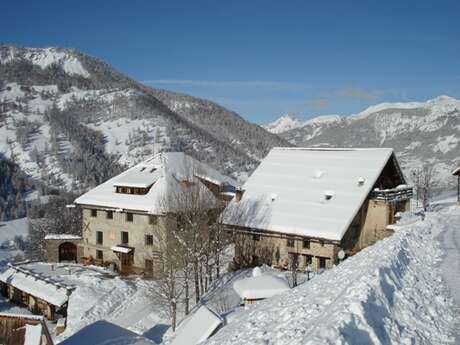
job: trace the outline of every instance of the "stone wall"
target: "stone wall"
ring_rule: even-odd
[[[82,246],[85,257],[90,257],[97,258],[97,250],[103,251],[103,264],[114,263],[120,268],[120,259],[111,249],[113,246],[122,245],[121,232],[123,231],[128,232],[128,243],[124,245],[134,248],[133,260],[133,269],[141,273],[145,267],[145,259],[156,261],[154,253],[156,251],[155,240],[156,235],[160,229],[166,228],[166,221],[165,217],[155,216],[156,224],[150,224],[150,215],[138,213],[133,213],[133,221],[128,221],[126,212],[118,212],[112,211],[113,219],[108,219],[106,210],[98,209],[96,217],[92,216],[90,208],[83,208],[83,242]],[[146,245],[145,240],[145,235],[152,235],[154,238],[154,245]],[[103,235],[103,240],[102,244],[98,244],[96,239],[97,231],[101,231]]]
[[[237,251],[236,255],[240,257],[247,256],[251,253],[261,262],[289,268],[289,253],[295,253],[299,255],[299,266],[301,270],[307,266],[307,257],[311,256],[311,267],[316,271],[319,267],[320,260],[325,258],[326,268],[330,268],[338,261],[337,254],[342,248],[349,254],[353,254],[366,247],[392,234],[386,227],[395,222],[395,212],[410,210],[410,200],[393,203],[370,199],[362,206],[352,222],[340,244],[332,241],[321,241],[317,239],[297,236],[289,236],[285,234],[267,233],[261,232],[257,234],[252,232],[240,233],[236,236]],[[304,248],[303,241],[309,241],[309,248]],[[288,246],[288,239],[294,241],[293,246]],[[248,264],[251,260],[241,260]]]
[[[318,239],[304,238],[297,236],[290,237],[282,234],[263,234],[239,233],[236,241],[236,256],[246,255],[252,250],[259,262],[251,262],[254,264],[266,263],[285,268],[289,268],[289,254],[298,254],[299,269],[304,269],[309,265],[315,270],[320,269],[320,259],[324,260],[326,268],[331,268],[337,261],[337,253],[340,249],[337,244],[327,241],[319,241]],[[308,242],[308,247],[304,247],[304,240]],[[309,256],[311,260],[311,264],[306,261]],[[293,244],[293,246],[288,246],[288,239],[291,240],[289,244]]]

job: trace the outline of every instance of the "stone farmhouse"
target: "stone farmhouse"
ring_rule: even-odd
[[[102,265],[113,265],[122,273],[153,273],[158,266],[159,253],[155,234],[175,224],[170,224],[171,218],[164,215],[178,211],[170,200],[171,196],[198,188],[203,189],[209,194],[210,208],[227,200],[235,189],[236,182],[205,164],[199,162],[181,152],[169,152],[158,154],[109,180],[76,199],[75,203],[81,206],[83,217],[82,242],[78,244],[78,259]]]
[[[299,269],[310,268],[314,270],[332,267],[338,260],[355,253],[363,248],[393,233],[386,227],[394,222],[398,212],[409,210],[412,188],[408,187],[392,149],[273,148],[225,209],[222,218],[227,230],[235,234],[236,254],[235,260],[247,264],[256,264],[265,263],[286,268],[294,263]]]

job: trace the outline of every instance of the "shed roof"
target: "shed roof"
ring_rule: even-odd
[[[60,284],[58,285],[32,274],[27,274],[10,266],[0,274],[0,281],[10,285],[35,297],[39,298],[50,304],[60,307],[68,301],[68,289]]]
[[[53,234],[49,233],[51,234],[47,234],[44,239],[47,240],[82,240],[82,237],[77,235],[69,234]]]
[[[222,318],[216,313],[207,307],[202,305],[198,310],[180,324],[176,335],[170,344],[171,345],[195,345],[200,343],[207,339],[223,322]]]
[[[104,320],[99,320],[83,328],[71,336],[60,343],[60,345],[78,345],[82,344],[101,345],[155,345],[156,343],[151,340],[137,334],[133,332]]]
[[[388,148],[362,149],[340,148],[274,148],[270,152],[242,187],[244,193],[242,199],[238,202],[233,199],[227,207],[222,218],[224,224],[260,230],[340,241],[390,159],[393,155],[393,150]]]
[[[180,184],[181,181],[192,181],[201,184],[198,179],[203,179],[216,184],[231,185],[236,186],[237,182],[205,164],[198,161],[182,152],[164,152],[156,155],[133,167],[105,182],[84,194],[75,200],[75,203],[80,204],[119,209],[136,210],[153,214],[160,214],[168,211],[165,207],[165,201],[171,193],[178,192],[186,188]],[[121,186],[145,188],[151,187],[149,191],[145,195],[116,193],[115,186]]]

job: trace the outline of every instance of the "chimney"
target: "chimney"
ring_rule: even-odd
[[[242,187],[237,187],[235,193],[235,201],[238,202],[240,201],[242,197],[243,191],[241,188]]]

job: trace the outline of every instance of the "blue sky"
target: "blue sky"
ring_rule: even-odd
[[[213,100],[237,112],[251,121],[259,123],[269,122],[285,112],[296,112],[302,118],[323,114],[347,114],[357,112],[370,105],[385,101],[425,100],[443,94],[460,98],[460,1],[357,1],[272,1],[268,0],[222,1],[24,1],[16,0],[3,3],[0,25],[0,41],[25,46],[55,46],[72,47],[104,60],[125,74],[148,85],[178,91]]]

